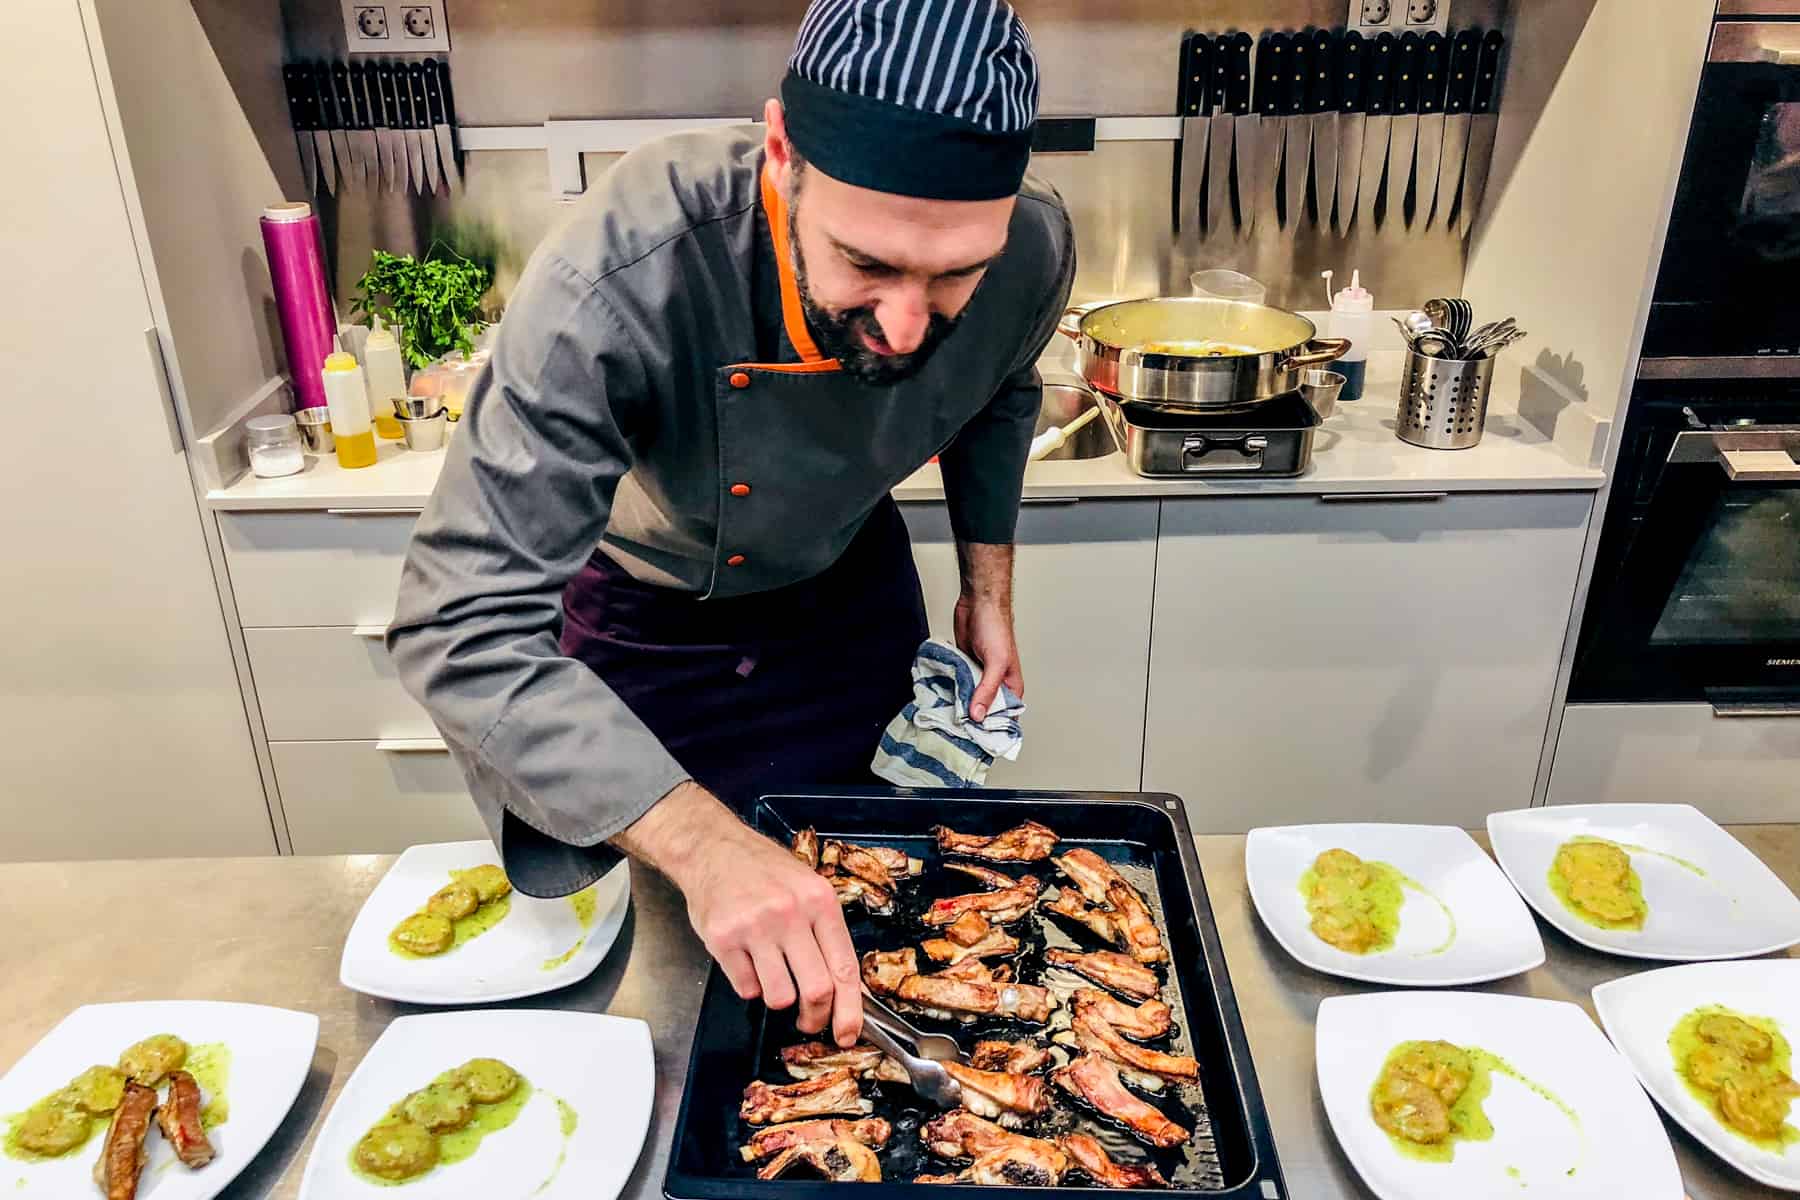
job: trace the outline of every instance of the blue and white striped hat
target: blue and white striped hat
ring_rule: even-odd
[[[1026,169],[1038,101],[1037,63],[1026,28],[1006,0],[813,0],[803,18],[781,91],[789,137],[807,160],[834,179],[884,192],[935,199],[984,200],[1015,195]]]

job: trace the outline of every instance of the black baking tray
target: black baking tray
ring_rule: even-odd
[[[799,828],[814,827],[822,837],[901,846],[927,862],[924,877],[902,888],[902,910],[893,918],[871,918],[856,908],[846,913],[859,952],[918,943],[918,908],[935,896],[978,890],[976,882],[942,869],[928,830],[941,823],[966,833],[995,834],[1031,817],[1059,833],[1063,848],[1084,844],[1115,864],[1146,896],[1171,952],[1163,997],[1175,1008],[1176,1030],[1156,1046],[1198,1058],[1202,1080],[1152,1101],[1197,1133],[1190,1145],[1155,1154],[1123,1134],[1059,1101],[1048,1128],[1028,1127],[1021,1132],[1046,1134],[1076,1128],[1095,1134],[1122,1161],[1154,1158],[1173,1186],[1149,1193],[1212,1200],[1283,1200],[1286,1194],[1271,1132],[1182,803],[1167,794],[846,788],[825,793],[764,796],[746,817],[756,829],[786,843]],[[706,983],[664,1185],[670,1200],[747,1200],[834,1195],[851,1186],[911,1194],[944,1189],[910,1182],[916,1173],[957,1170],[917,1146],[916,1127],[935,1114],[902,1085],[863,1085],[896,1130],[882,1158],[885,1182],[852,1186],[801,1177],[762,1182],[738,1152],[750,1131],[736,1116],[744,1087],[754,1078],[787,1083],[778,1058],[780,1048],[801,1040],[790,1013],[770,1013],[761,1003],[739,1000],[715,963]],[[1034,916],[1013,930],[1027,944],[1018,961],[1025,981],[1034,983],[1045,944],[1097,948],[1059,922]],[[956,1033],[967,1047],[983,1036],[1019,1036],[1031,1028],[1007,1021],[963,1025],[914,1017],[923,1028]],[[961,1186],[956,1193],[992,1197],[1100,1190],[1070,1185],[1050,1190]],[[1060,883],[1053,863],[999,865],[1009,873]]]

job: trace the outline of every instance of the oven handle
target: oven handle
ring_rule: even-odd
[[[1768,718],[1800,718],[1800,701],[1790,703],[1749,702],[1741,703],[1712,702],[1711,706],[1714,718],[1721,719]]]
[[[1672,465],[1700,465],[1716,463],[1731,483],[1800,483],[1800,432],[1792,429],[1759,429],[1752,427],[1741,430],[1690,430],[1680,433],[1671,447],[1667,462]]]

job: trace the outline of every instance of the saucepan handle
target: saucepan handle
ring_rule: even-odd
[[[1283,364],[1283,370],[1296,371],[1322,366],[1339,359],[1345,355],[1351,346],[1350,340],[1341,338],[1320,338],[1309,341],[1301,351],[1288,357]]]
[[[1112,300],[1103,300],[1067,306],[1059,322],[1058,331],[1073,341],[1079,342],[1082,336],[1081,325],[1083,318],[1091,312],[1117,302]]]

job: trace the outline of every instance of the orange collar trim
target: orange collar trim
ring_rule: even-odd
[[[762,201],[769,225],[778,272],[784,324],[787,336],[805,364],[831,363],[835,368],[836,360],[827,360],[818,349],[806,324],[788,236],[788,217],[785,201],[775,184],[769,167],[765,164],[761,176]]]

